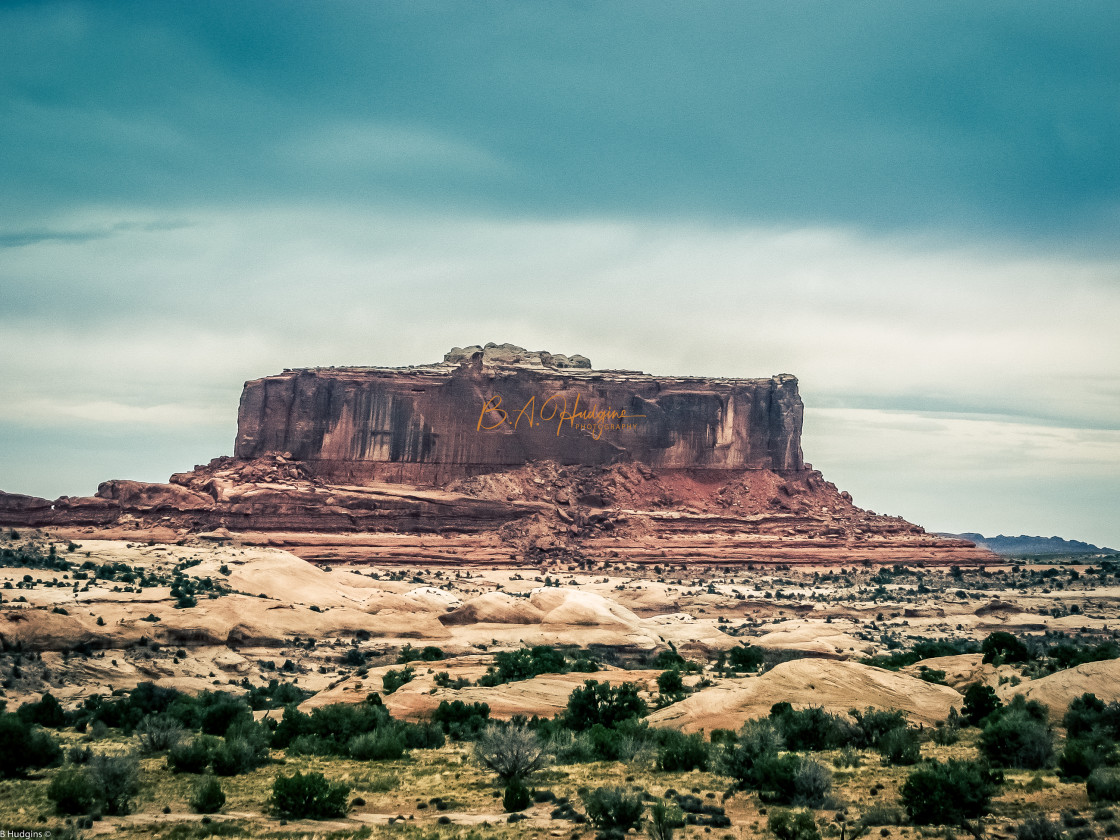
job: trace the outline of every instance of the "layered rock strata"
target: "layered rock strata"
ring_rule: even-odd
[[[564,560],[731,565],[758,563],[959,563],[996,561],[995,556],[965,540],[939,537],[903,520],[862,510],[803,460],[800,441],[803,408],[794,376],[781,375],[765,379],[668,378],[627,371],[594,371],[586,358],[527,351],[507,344],[453,349],[442,363],[412,368],[352,368],[291,371],[247,383],[241,400],[235,458],[222,457],[162,484],[105,481],[94,497],[50,500],[0,493],[0,525],[48,527],[60,534],[174,541],[193,536],[285,547],[307,559],[466,565],[507,565]]]

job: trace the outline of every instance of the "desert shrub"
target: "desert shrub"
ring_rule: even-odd
[[[918,733],[914,730],[906,727],[886,731],[879,739],[877,747],[882,756],[884,763],[895,766],[909,766],[917,763],[921,757]]]
[[[979,747],[981,754],[992,763],[1007,767],[1023,769],[1040,769],[1048,765],[1053,756],[1053,736],[1045,720],[1045,712],[1042,720],[1021,702],[1003,709],[1001,714],[990,716],[980,736]],[[1023,699],[1019,695],[1016,700]]]
[[[42,695],[41,699],[37,702],[24,704],[19,707],[17,713],[25,722],[49,728],[58,728],[64,726],[67,721],[67,717],[57,699],[48,692]]]
[[[658,677],[657,682],[658,690],[661,695],[666,698],[671,699],[677,698],[685,692],[685,688],[681,674],[678,670],[673,669],[662,672]]]
[[[821,836],[811,812],[805,810],[793,811],[781,809],[775,809],[768,817],[767,827],[780,840],[820,840]]]
[[[53,778],[48,788],[47,796],[54,803],[58,813],[66,815],[80,815],[90,813],[99,799],[97,789],[86,770],[64,769]]]
[[[703,733],[686,734],[676,730],[664,730],[659,736],[659,746],[657,760],[657,769],[670,772],[683,772],[695,769],[703,771],[708,770],[709,752],[709,745],[705,742]]]
[[[92,759],[93,753],[89,746],[83,747],[74,745],[66,752],[66,758],[69,763],[75,765],[86,764]]]
[[[443,700],[431,715],[431,722],[438,725],[455,741],[473,739],[487,723],[491,711],[487,703],[465,703],[459,700],[449,701]]]
[[[407,666],[399,670],[393,669],[386,672],[382,677],[383,689],[387,694],[392,693],[413,679],[415,672],[411,666]]]
[[[333,704],[317,708],[308,716],[292,706],[286,707],[279,724],[271,736],[271,746],[303,754],[346,755],[349,742],[356,736],[395,724],[388,712],[380,703],[380,698],[374,693],[366,702],[355,704]]]
[[[770,714],[770,718],[784,739],[787,749],[795,751],[817,751],[837,748],[859,740],[859,732],[847,721],[839,716],[827,713],[818,706],[796,711],[787,701],[773,705]]]
[[[544,744],[534,731],[525,726],[514,724],[504,725],[490,724],[481,733],[475,744],[475,755],[481,764],[496,773],[503,782],[510,784],[515,780],[523,781],[547,765],[548,755]]]
[[[1045,815],[1037,814],[1029,817],[1016,828],[1015,840],[1063,840],[1065,835],[1062,827],[1059,823],[1049,820]]]
[[[203,733],[211,735],[225,735],[233,724],[241,720],[252,720],[251,710],[248,705],[227,695],[223,695],[219,698],[202,713],[201,720],[201,728]]]
[[[963,715],[969,724],[979,727],[989,715],[1003,706],[992,686],[980,683],[973,683],[968,686],[964,692]]]
[[[430,723],[422,723],[414,724],[403,722],[394,722],[394,728],[403,740],[405,749],[438,749],[446,743],[443,731],[438,725]]]
[[[1070,738],[1078,738],[1099,732],[1114,740],[1120,738],[1120,702],[1114,701],[1106,704],[1093,694],[1087,692],[1072,701],[1063,719],[1062,724]]]
[[[139,791],[139,762],[134,755],[118,755],[96,754],[89,763],[88,772],[106,813],[113,815],[127,815],[131,809],[131,798]]]
[[[406,644],[399,653],[397,661],[400,664],[406,664],[413,661],[424,661],[428,662],[441,660],[445,658],[443,651],[439,648],[435,646],[426,646],[419,650],[411,646],[411,644]]]
[[[918,674],[919,678],[927,682],[944,685],[946,678],[946,672],[943,670],[934,669],[924,665],[920,665]]]
[[[577,688],[571,693],[563,718],[564,725],[575,731],[587,730],[598,723],[608,728],[614,727],[623,721],[642,716],[648,711],[647,705],[638,694],[638,686],[627,682],[614,688],[608,683],[600,683],[595,680],[587,680],[582,687]]]
[[[991,800],[1002,782],[1002,774],[976,763],[952,760],[944,763],[933,762],[912,772],[901,789],[901,801],[912,822],[919,824],[945,824],[958,825],[967,819],[972,819],[987,813]]]
[[[245,738],[235,737],[224,739],[214,752],[211,760],[214,773],[220,776],[233,776],[249,772],[264,763],[267,758],[267,752],[262,753],[260,749],[252,742]]]
[[[736,743],[720,754],[719,765],[720,772],[734,779],[739,787],[744,789],[753,786],[757,783],[758,773],[763,763],[769,759],[775,758],[784,745],[780,734],[769,720],[749,720],[745,724]]]
[[[1120,770],[1109,768],[1100,767],[1091,772],[1087,781],[1087,793],[1092,802],[1120,802]]]
[[[1068,738],[1058,761],[1059,774],[1065,779],[1084,779],[1099,767],[1115,766],[1120,760],[1115,742],[1101,731],[1094,731],[1090,734],[1077,738]]]
[[[4,756],[4,760],[0,763],[0,777],[22,776],[28,769],[52,766],[62,761],[62,751],[58,741],[40,727],[30,724],[13,713],[0,714],[0,755]]]
[[[683,816],[680,808],[676,806],[659,799],[649,805],[649,815],[650,819],[649,832],[651,840],[672,840],[676,828],[684,826]]]
[[[764,658],[763,652],[760,648],[749,645],[743,645],[731,649],[728,653],[727,664],[729,668],[735,671],[755,671],[763,664]]]
[[[594,826],[604,832],[624,833],[631,828],[638,828],[643,810],[643,804],[640,794],[616,787],[601,787],[582,795],[587,815]]]
[[[366,661],[366,655],[363,651],[356,647],[349,648],[341,659],[342,664],[351,667],[360,667],[364,665]]]
[[[370,761],[399,759],[403,756],[405,749],[405,741],[402,733],[394,729],[384,728],[356,736],[349,741],[347,747],[349,755],[356,760]]]
[[[1033,658],[1028,648],[1016,636],[1004,631],[998,631],[989,635],[981,644],[981,649],[984,663],[1025,662]]]
[[[932,731],[930,738],[936,745],[945,746],[956,744],[961,739],[960,731],[958,727],[947,725],[942,722],[938,722],[938,726]]]
[[[576,733],[566,729],[561,729],[552,734],[549,741],[549,749],[559,764],[569,764],[590,762],[600,760],[588,732]]]
[[[189,805],[193,812],[204,814],[210,814],[218,812],[224,805],[226,801],[226,797],[218,780],[212,776],[208,776],[195,787],[189,800]]]
[[[331,783],[322,774],[315,772],[304,774],[298,772],[290,776],[278,776],[273,785],[271,802],[274,810],[279,816],[292,819],[324,819],[345,815],[349,790],[348,785]]]
[[[278,709],[293,704],[298,704],[310,694],[293,683],[282,683],[272,678],[266,686],[254,686],[248,685],[248,680],[243,680],[242,685],[249,689],[245,699],[252,710]]]
[[[842,749],[834,761],[835,766],[843,768],[852,768],[862,766],[862,757],[859,751],[850,746]]]
[[[569,670],[564,654],[560,651],[545,645],[523,648],[514,651],[500,652],[495,655],[495,667],[487,677],[480,680],[480,684],[492,685],[528,679],[541,674],[552,673],[564,673]]]
[[[855,709],[849,710],[856,723],[860,737],[860,746],[878,748],[883,737],[894,731],[907,728],[907,720],[904,713],[898,710],[881,710],[869,707],[863,713]]]
[[[793,794],[788,801],[792,804],[814,808],[826,807],[832,787],[832,773],[822,765],[814,761],[808,760],[801,760],[797,767],[793,782]]]
[[[532,802],[532,795],[520,777],[513,777],[506,786],[503,797],[503,808],[508,813],[519,812],[528,807]]]
[[[896,808],[875,805],[868,807],[863,811],[856,827],[855,836],[859,836],[860,830],[873,826],[902,825],[904,820],[902,813]]]
[[[142,751],[146,753],[154,753],[168,750],[180,741],[184,734],[184,730],[180,722],[175,718],[165,714],[146,716],[136,728],[136,733],[139,738]]]
[[[181,741],[169,749],[167,757],[168,766],[174,773],[203,773],[209,764],[212,756],[219,745],[219,741],[211,736],[202,735],[187,741]]]

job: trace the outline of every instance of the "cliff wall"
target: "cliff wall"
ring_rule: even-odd
[[[270,453],[288,453],[320,478],[342,482],[389,480],[442,484],[463,477],[549,459],[563,465],[602,465],[636,461],[658,469],[754,470],[794,472],[804,469],[800,440],[803,411],[796,378],[784,374],[765,379],[668,378],[627,371],[600,371],[571,366],[568,357],[531,353],[504,345],[495,353],[481,347],[469,355],[456,347],[441,364],[409,368],[352,368],[295,370],[245,383],[239,410],[235,457],[248,460]]]

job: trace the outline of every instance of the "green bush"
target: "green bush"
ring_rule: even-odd
[[[536,732],[526,726],[513,723],[508,725],[490,724],[481,733],[475,744],[475,756],[483,766],[495,772],[502,781],[509,785],[516,781],[524,781],[547,765],[548,755],[543,743]]]
[[[44,730],[23,720],[17,713],[0,713],[0,754],[4,759],[0,764],[0,777],[22,776],[28,769],[52,766],[62,761],[62,751],[57,740]]]
[[[201,729],[203,733],[210,735],[225,735],[233,724],[239,721],[252,720],[252,712],[248,705],[237,699],[223,695],[202,712],[201,723]]]
[[[106,813],[113,815],[128,815],[131,810],[131,798],[139,791],[139,762],[134,755],[118,755],[96,754],[89,763],[88,773]]]
[[[259,746],[244,738],[235,737],[224,739],[214,752],[211,759],[214,772],[220,776],[233,776],[249,772],[264,763],[267,759],[267,747],[265,747],[263,754]]]
[[[794,775],[792,796],[778,801],[786,801],[794,805],[815,808],[827,807],[832,787],[832,775],[829,770],[819,763],[809,760],[801,760],[798,764]]]
[[[616,787],[601,787],[582,795],[588,817],[594,826],[604,832],[625,832],[631,828],[637,829],[640,825],[643,808],[641,796],[638,792],[629,793],[624,789]]]
[[[322,774],[315,772],[304,774],[298,772],[291,776],[278,776],[273,785],[271,802],[273,808],[279,816],[291,819],[326,819],[345,815],[347,808],[347,799],[350,788],[344,784],[332,784]]]
[[[884,763],[894,766],[907,766],[916,764],[921,757],[918,733],[912,729],[905,727],[898,729],[893,729],[883,734],[879,740],[877,747],[883,758]]]
[[[981,753],[988,761],[1001,766],[1023,769],[1040,769],[1048,766],[1053,756],[1053,736],[1045,720],[1046,714],[1044,706],[1041,713],[1028,709],[1024,703],[1018,702],[989,717],[981,734],[978,745]],[[1015,701],[1021,701],[1023,697],[1017,696]]]
[[[386,672],[382,678],[383,687],[384,691],[388,694],[392,693],[413,679],[415,672],[411,666],[406,666],[405,668],[398,670],[393,669]]]
[[[1029,817],[1017,827],[1015,836],[1017,840],[1063,840],[1065,833],[1062,827],[1059,823],[1050,820],[1040,813]]]
[[[1120,739],[1120,702],[1114,701],[1106,704],[1091,693],[1086,693],[1072,701],[1063,719],[1062,724],[1070,738],[1079,738],[1098,732],[1113,740]]]
[[[520,778],[514,777],[506,787],[503,797],[503,807],[506,813],[510,813],[522,811],[532,803],[532,797],[530,791]]]
[[[571,693],[563,718],[564,725],[575,731],[582,731],[598,724],[608,728],[613,728],[623,721],[643,716],[648,710],[646,703],[641,699],[637,685],[628,682],[614,688],[608,683],[600,683],[595,680],[587,680],[582,687],[576,689]]]
[[[1120,762],[1116,743],[1105,734],[1099,731],[1095,731],[1082,737],[1068,739],[1058,760],[1059,774],[1065,779],[1085,779],[1098,767],[1114,766]]]
[[[219,746],[219,741],[211,736],[201,735],[189,741],[181,741],[169,749],[167,757],[167,765],[174,773],[192,773],[196,774],[204,772],[210,763],[213,754]]]
[[[704,771],[708,770],[709,756],[709,746],[702,733],[686,734],[676,730],[665,730],[660,733],[657,766],[659,770],[670,772],[686,772],[694,769]]]
[[[210,814],[218,812],[224,805],[226,801],[226,797],[217,778],[210,776],[202,780],[195,788],[189,800],[189,806],[194,812],[202,814]]]
[[[25,722],[49,728],[58,728],[64,726],[67,721],[67,717],[57,699],[48,692],[42,695],[41,699],[37,702],[24,704],[20,706],[17,713]]]
[[[140,741],[142,750],[146,753],[154,753],[168,750],[179,742],[183,735],[184,729],[180,722],[175,718],[165,714],[146,716],[136,728],[136,733]]]
[[[968,686],[964,692],[963,715],[969,724],[979,727],[989,715],[1003,706],[991,686],[980,683],[973,683]]]
[[[441,660],[445,658],[444,652],[440,648],[433,646],[426,646],[419,650],[412,647],[411,644],[406,644],[401,650],[396,661],[400,664],[406,664],[412,661],[424,661],[428,662]]]
[[[860,740],[860,731],[843,718],[837,715],[826,713],[822,708],[814,707],[795,711],[787,701],[773,705],[770,714],[770,718],[784,739],[787,749],[794,751],[818,751],[837,748]]]
[[[664,697],[671,699],[677,698],[685,692],[685,687],[679,670],[668,670],[661,673],[657,679],[658,692]]]
[[[99,800],[97,789],[86,770],[64,769],[55,776],[48,787],[47,796],[54,803],[58,813],[65,815],[82,815],[90,813]]]
[[[1087,782],[1087,792],[1090,800],[1094,802],[1120,802],[1120,769],[1100,767],[1094,770],[1089,776]]]
[[[945,763],[931,763],[912,772],[902,787],[900,799],[912,822],[919,824],[935,824],[958,825],[967,819],[973,819],[987,813],[991,801],[1003,779],[1002,774],[976,763],[952,760]]]
[[[405,750],[404,737],[399,731],[387,727],[371,732],[357,735],[348,742],[348,752],[353,759],[365,761],[394,760],[402,757]]]
[[[981,645],[984,663],[1025,662],[1033,658],[1027,647],[1015,636],[1005,631],[998,631],[989,635]]]
[[[882,739],[891,732],[907,728],[908,724],[904,713],[898,710],[881,710],[868,707],[863,713],[853,709],[849,712],[855,720],[860,734],[860,742],[857,746],[879,748]]]
[[[431,722],[438,725],[454,740],[472,740],[488,722],[490,709],[487,703],[465,703],[459,700],[449,701],[443,700],[431,715]]]
[[[735,744],[720,754],[720,771],[735,780],[739,788],[744,789],[757,786],[761,769],[766,762],[777,757],[778,753],[784,746],[781,736],[774,725],[769,720],[750,720],[745,723]]]
[[[658,799],[651,804],[649,808],[650,819],[649,832],[651,840],[672,840],[676,828],[684,826],[683,814],[678,806],[667,803],[663,800]]]
[[[776,809],[768,816],[768,827],[778,840],[820,840],[821,836],[811,812],[803,810],[795,811]]]
[[[743,645],[731,649],[728,654],[727,664],[730,669],[736,671],[755,671],[763,664],[764,656],[762,649],[749,645]]]

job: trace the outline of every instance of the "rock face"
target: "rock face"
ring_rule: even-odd
[[[593,371],[587,358],[528,351],[508,345],[452,349],[440,364],[409,368],[334,368],[291,371],[246,383],[240,405],[234,457],[248,459],[275,452],[288,452],[317,477],[339,484],[381,480],[442,484],[458,478],[548,459],[564,465],[598,465],[634,461],[658,469],[767,470],[792,473],[804,469],[800,440],[803,410],[794,376],[780,375],[767,379],[661,378],[633,371]]]
[[[172,477],[168,485],[113,480],[102,484],[95,497],[48,500],[0,493],[0,525],[49,526],[60,534],[173,542],[188,536],[284,547],[307,559],[492,566],[570,560],[737,565],[760,562],[828,564],[864,561],[941,564],[995,561],[997,557],[969,542],[930,535],[912,523],[862,510],[803,460],[800,442],[803,409],[794,376],[765,379],[666,378],[625,371],[594,371],[584,357],[525,351],[507,344],[453,349],[442,363],[412,368],[301,369],[246,383],[240,407],[236,454]]]

